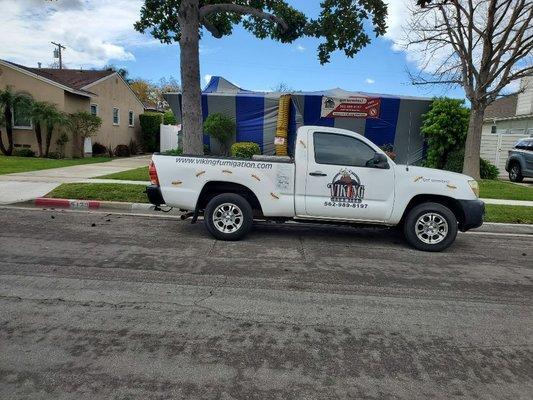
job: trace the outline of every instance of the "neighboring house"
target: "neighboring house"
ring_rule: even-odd
[[[12,63],[4,60],[0,60],[0,89],[10,85],[14,92],[26,94],[36,101],[45,101],[55,104],[59,110],[69,113],[84,111],[98,115],[102,120],[102,125],[97,135],[91,139],[93,143],[98,142],[105,146],[115,147],[120,144],[128,144],[132,139],[138,142],[140,138],[140,126],[138,116],[144,112],[144,106],[119,74],[110,70],[84,70],[32,68]],[[14,110],[14,143],[16,148],[29,147],[36,151],[37,144],[31,121],[20,113]],[[66,147],[66,156],[72,156],[75,142],[72,138]],[[57,133],[52,140],[51,151],[56,151]]]
[[[508,152],[519,139],[533,135],[533,76],[529,76],[521,80],[520,85],[521,92],[513,95],[501,98],[497,100],[487,107],[482,131],[481,156],[496,165],[502,175],[506,175],[505,164],[508,156]]]

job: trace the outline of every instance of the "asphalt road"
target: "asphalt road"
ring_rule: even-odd
[[[327,227],[260,225],[246,241],[230,243],[212,241],[202,223],[194,225],[172,219],[51,211],[0,209],[0,399],[391,399],[531,399],[533,391],[533,237],[463,233],[448,252],[433,254],[418,252],[407,247],[394,233],[382,230]]]

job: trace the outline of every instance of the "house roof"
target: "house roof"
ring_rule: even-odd
[[[496,119],[513,117],[516,115],[516,111],[518,95],[514,93],[514,95],[507,96],[496,100],[492,103],[486,108],[484,118],[487,119]]]

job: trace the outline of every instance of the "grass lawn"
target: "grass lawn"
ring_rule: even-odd
[[[61,185],[46,195],[46,197],[67,199],[90,200],[113,201],[121,202],[148,203],[147,195],[144,192],[146,185],[125,184],[103,183],[69,183]]]
[[[118,180],[137,181],[148,181],[150,180],[148,172],[148,168],[147,166],[141,167],[134,169],[116,173],[111,174],[98,177],[100,179],[114,179]]]
[[[485,220],[487,222],[515,223],[526,224],[533,224],[533,207],[521,206],[493,205],[491,204],[485,204],[486,209]]]
[[[87,164],[106,162],[111,160],[111,158],[105,157],[94,157],[75,159],[61,159],[59,160],[53,159],[26,157],[4,156],[0,156],[0,175],[5,174],[23,172],[56,168]]]
[[[506,199],[515,200],[526,200],[533,201],[533,187],[527,187],[512,183],[496,180],[482,180],[480,183],[480,197],[483,198]]]

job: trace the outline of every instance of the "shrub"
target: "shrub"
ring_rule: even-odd
[[[166,125],[174,125],[178,122],[177,121],[172,111],[170,110],[168,111],[166,111],[163,115],[163,123]]]
[[[228,140],[235,136],[236,130],[236,126],[235,121],[231,118],[223,114],[219,113],[214,113],[207,117],[204,123],[204,131],[210,136],[215,139],[217,139],[221,146],[221,150],[224,155],[228,154],[227,144]]]
[[[61,153],[59,152],[49,152],[47,156],[47,158],[52,159],[59,159],[63,158]]]
[[[177,148],[177,149],[168,150],[162,153],[165,155],[175,156],[179,156],[183,154],[183,152],[181,148]]]
[[[85,138],[93,136],[97,134],[102,124],[102,119],[99,117],[91,114],[86,111],[74,113],[69,115],[70,121],[69,126],[72,132],[74,137],[77,138],[78,155],[81,157],[84,157],[84,140]]]
[[[132,155],[137,155],[141,153],[142,153],[142,149],[138,142],[133,139],[130,139],[129,148],[131,156]]]
[[[480,175],[482,179],[488,179],[493,180],[497,178],[499,174],[499,172],[498,168],[487,160],[486,160],[482,158],[480,160]]]
[[[13,155],[19,157],[35,157],[35,152],[29,148],[23,148],[19,149],[15,149],[13,152]]]
[[[464,149],[459,149],[450,153],[443,169],[454,172],[462,173],[463,168],[464,156]],[[496,179],[499,174],[498,168],[485,159],[480,158],[480,173],[481,179]]]
[[[115,156],[120,157],[130,157],[130,150],[128,146],[126,145],[118,145],[115,147],[114,154]]]
[[[113,149],[110,145],[106,147],[107,154],[110,158],[114,157],[114,153]]]
[[[253,155],[261,154],[260,148],[258,144],[253,142],[236,142],[231,147],[231,156],[239,158],[252,158]]]
[[[158,113],[144,113],[139,116],[139,118],[141,129],[141,144],[144,150],[148,152],[154,152],[159,151],[160,145],[160,125],[162,122],[162,114]]]
[[[421,134],[427,139],[428,145],[427,158],[423,165],[432,168],[444,168],[447,161],[448,157],[455,149],[463,147],[465,142],[468,128],[469,114],[469,109],[464,106],[464,100],[460,100],[447,98],[436,98],[433,101],[428,112],[422,116],[423,120],[423,124],[421,128]]]
[[[61,155],[61,158],[64,158],[65,154],[65,146],[69,141],[70,140],[66,132],[63,132],[56,141],[56,145],[58,146],[60,155]]]
[[[92,152],[93,156],[96,156],[103,155],[107,154],[107,147],[98,142],[94,142],[92,146]]]

